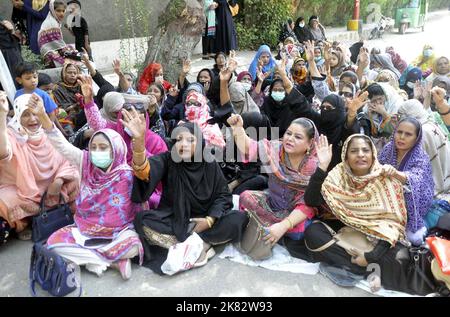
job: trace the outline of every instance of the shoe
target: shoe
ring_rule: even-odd
[[[130,279],[132,274],[131,267],[131,260],[129,259],[121,259],[111,265],[112,268],[119,270],[119,271],[121,275],[124,280],[128,280]]]
[[[216,255],[214,248],[211,245],[204,243],[204,247],[200,256],[196,262],[193,266],[193,268],[196,268],[201,267],[207,264],[208,261]]]

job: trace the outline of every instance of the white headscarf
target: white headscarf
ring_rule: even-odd
[[[16,132],[24,141],[28,141],[39,140],[45,134],[41,126],[36,132],[29,132],[26,128],[22,126],[21,121],[22,116],[24,112],[28,109],[28,104],[30,99],[32,95],[30,94],[25,94],[15,99],[13,107],[14,109],[14,116],[7,125]]]

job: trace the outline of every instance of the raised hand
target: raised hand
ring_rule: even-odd
[[[172,86],[169,90],[169,95],[176,98],[177,97],[178,97],[180,90],[179,91],[178,86]]]
[[[327,61],[329,61],[331,57],[331,51],[332,45],[328,42],[324,42],[324,59]]]
[[[44,103],[40,96],[34,93],[30,98],[28,103],[27,105],[29,110],[35,115],[40,118],[42,118],[46,116],[47,115],[46,112],[44,105]]]
[[[6,92],[0,91],[0,112],[8,114],[9,110],[9,106]]]
[[[264,73],[262,71],[258,70],[257,73],[257,77],[259,81],[259,82],[263,83],[271,74],[270,72]]]
[[[358,67],[362,67],[360,68],[365,69],[369,66],[370,62],[369,52],[368,52],[367,48],[361,46],[360,51],[358,58]]]
[[[313,62],[314,60],[315,55],[314,50],[314,41],[306,41],[305,44],[305,51],[306,57],[308,62]]]
[[[229,69],[231,73],[233,73],[237,70],[238,66],[238,64],[237,60],[233,57],[234,58],[230,58],[228,62],[228,69]],[[233,56],[235,56],[235,53],[233,53]]]
[[[442,88],[438,87],[435,87],[430,90],[434,102],[438,105],[443,103],[445,100],[446,91]]]
[[[147,129],[147,125],[144,114],[139,114],[134,107],[129,111],[122,109],[123,119],[120,120],[124,127],[128,128],[128,130],[133,134],[133,139],[137,140],[144,145],[145,139],[145,134]]]
[[[115,73],[120,76],[122,72],[121,69],[121,63],[119,59],[114,59],[113,62],[113,68]]]
[[[85,104],[88,104],[92,102],[94,93],[93,92],[93,82],[92,77],[88,75],[86,76],[79,75],[77,81],[80,86],[81,86],[81,90],[83,95]]]
[[[89,55],[85,48],[83,46],[82,62],[86,65],[88,65],[90,63],[89,56]]]
[[[362,93],[361,92],[358,92],[357,97],[352,100],[348,101],[347,104],[348,113],[352,114],[356,114],[365,104],[368,99],[369,95],[370,94],[366,91]]]
[[[243,120],[241,116],[236,114],[232,114],[228,120],[227,121],[227,122],[233,130],[237,128],[243,128],[244,125]]]
[[[187,59],[186,58],[183,62],[183,65],[182,70],[185,75],[189,74],[191,70],[192,66],[191,64],[191,60]]]
[[[421,100],[419,99],[424,98],[425,94],[425,90],[421,81],[419,80],[418,79],[415,83],[414,88],[414,99]]]
[[[332,150],[333,144],[329,145],[327,137],[323,135],[322,134],[319,138],[318,142],[315,143],[317,154],[319,161],[319,166],[322,170],[326,172],[327,171],[332,159],[333,154]]]
[[[219,76],[221,81],[226,81],[226,82],[230,81],[231,77],[232,77],[232,73],[230,69],[228,68],[226,68],[221,71],[220,72]]]

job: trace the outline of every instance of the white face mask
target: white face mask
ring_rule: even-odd
[[[305,23],[303,22],[298,25],[302,28],[305,27]]]
[[[161,84],[164,80],[164,76],[159,76],[155,78],[155,82],[160,82]]]
[[[252,86],[252,84],[248,83],[241,83],[243,87],[244,87],[247,92],[251,90]]]
[[[405,85],[409,88],[412,89],[414,89],[415,85],[413,82],[409,82]]]

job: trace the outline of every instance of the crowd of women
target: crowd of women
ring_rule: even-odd
[[[430,44],[425,46],[418,59],[409,64],[390,46],[385,53],[376,48],[370,51],[365,43],[359,42],[349,47],[342,43],[329,43],[317,17],[311,17],[308,30],[303,18],[285,24],[276,55],[265,45],[261,46],[247,72],[236,73],[238,65],[233,52],[216,53],[214,69],[202,69],[193,83],[187,79],[191,69],[190,60],[184,61],[177,83],[165,81],[163,66],[151,63],[137,81],[133,74],[122,72],[119,60],[113,64],[120,81],[118,88],[106,81],[84,54],[82,59],[90,75],[83,75],[77,63],[62,60],[61,82],[53,83],[25,62],[17,67],[16,79],[23,88],[17,95],[11,112],[5,93],[0,93],[0,225],[2,241],[12,232],[22,239],[30,239],[30,219],[38,213],[42,196],[47,193],[46,207],[56,206],[61,194],[74,211],[75,223],[55,232],[47,241],[48,249],[100,276],[109,267],[116,267],[125,279],[131,278],[131,259],[159,274],[170,248],[196,233],[203,241],[202,253],[193,266],[204,266],[215,253],[214,247],[231,242],[239,245],[248,223],[248,211],[257,214],[268,227],[264,241],[271,246],[281,244],[294,256],[312,262],[322,262],[365,276],[368,264],[375,263],[381,267],[381,285],[389,289],[414,293],[408,281],[409,260],[403,256],[408,247],[422,245],[431,228],[426,219],[435,202],[450,200],[450,66],[448,57],[438,55]],[[324,248],[333,238],[333,232],[348,227],[364,234],[372,246],[370,253],[346,249],[337,244]],[[50,12],[58,12],[58,1],[50,0]],[[240,195],[239,206],[233,205],[233,195]],[[101,88],[95,96],[93,81]]]

